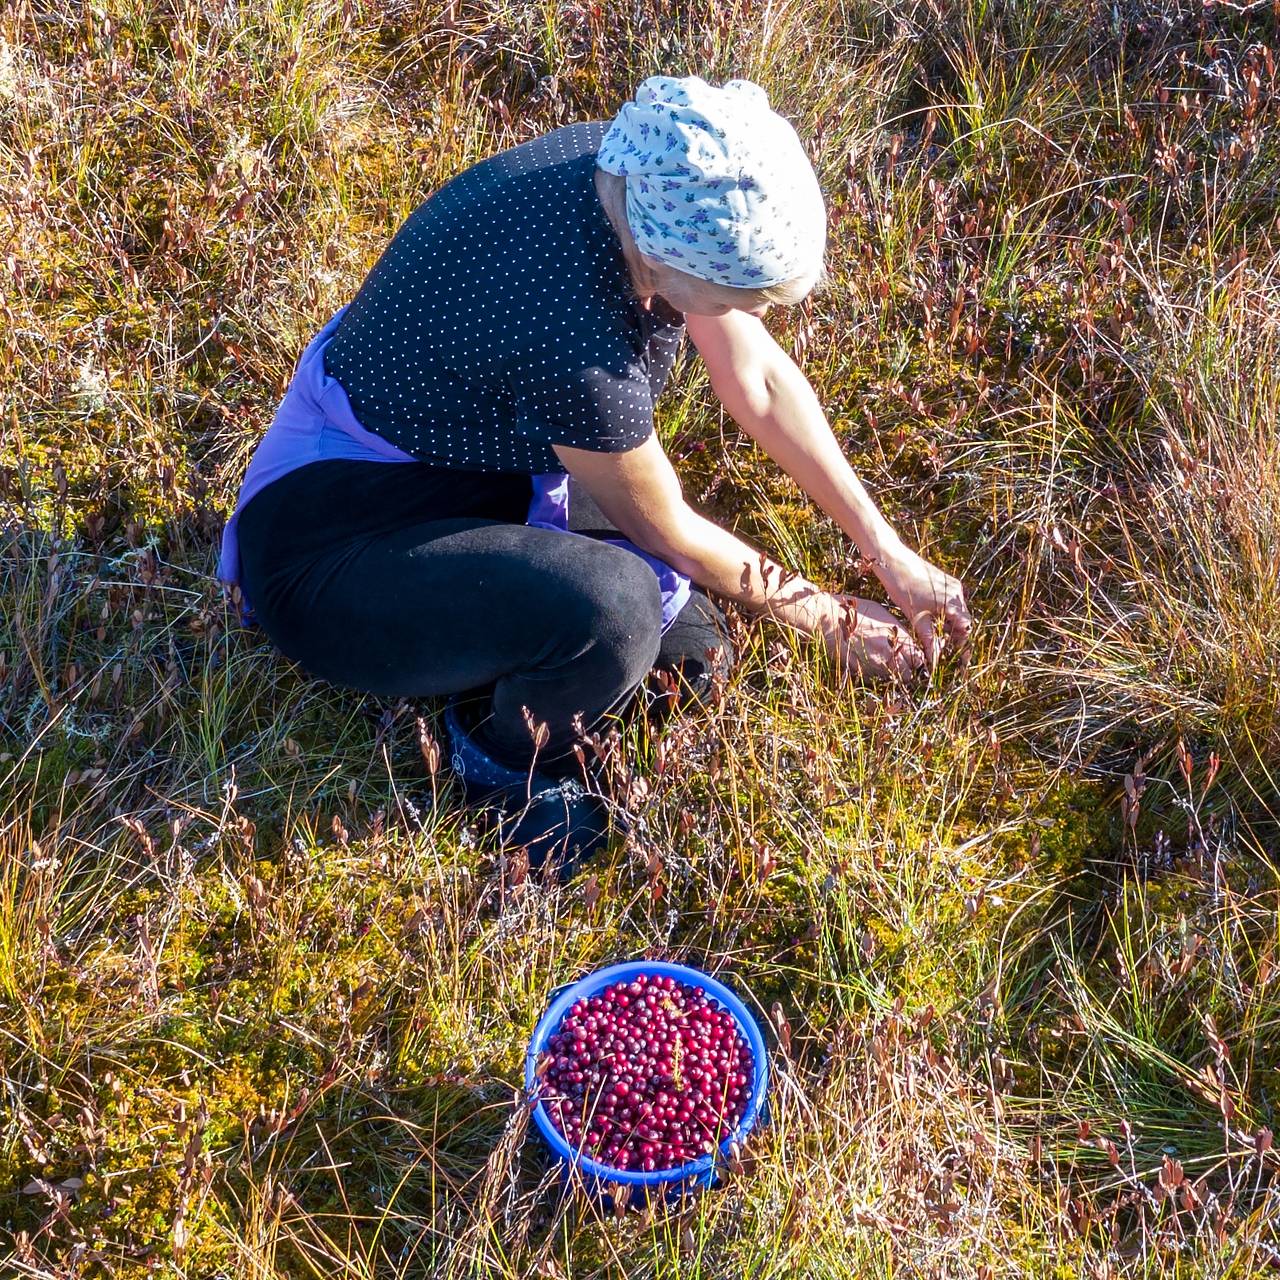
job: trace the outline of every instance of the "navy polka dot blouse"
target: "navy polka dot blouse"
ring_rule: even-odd
[[[683,316],[656,297],[649,312],[635,298],[621,246],[594,188],[595,156],[608,122],[590,122],[564,127],[480,162],[447,182],[409,216],[362,285],[325,352],[325,368],[344,388],[360,423],[423,461],[466,470],[536,473],[562,470],[552,444],[613,453],[640,445],[653,431],[653,406],[669,374],[684,331]]]

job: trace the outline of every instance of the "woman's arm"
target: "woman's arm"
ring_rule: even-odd
[[[780,565],[690,508],[684,500],[679,481],[656,435],[627,452],[607,453],[556,446],[557,456],[625,537],[707,589],[822,640],[837,659],[871,675],[910,675],[923,663],[923,653],[887,612],[868,602],[824,592],[800,575],[788,574]]]
[[[935,620],[941,620],[943,634],[958,647],[967,637],[971,623],[961,583],[907,548],[879,511],[841,451],[814,392],[801,371],[779,347],[757,317],[740,310],[717,316],[686,315],[687,329],[708,368],[713,389],[730,414],[847,534],[870,562],[891,598],[909,619],[931,659],[937,654]]]

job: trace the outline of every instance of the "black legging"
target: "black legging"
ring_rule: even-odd
[[[722,614],[704,594],[698,591],[665,636],[660,635],[661,603],[656,576],[638,556],[590,537],[576,537],[524,525],[530,493],[529,478],[437,468],[429,464],[329,460],[311,463],[272,483],[249,502],[238,517],[243,586],[265,631],[282,651],[317,677],[384,696],[424,696],[484,691],[493,709],[479,730],[486,746],[503,761],[524,766],[534,751],[523,707],[548,726],[550,737],[538,756],[542,764],[564,759],[574,743],[574,714],[590,729],[623,705],[655,666],[677,673],[696,689],[707,677],[709,650],[730,654]],[[574,528],[608,525],[586,495],[575,488],[570,505]]]

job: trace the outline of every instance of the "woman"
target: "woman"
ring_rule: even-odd
[[[821,276],[826,216],[816,178],[796,135],[752,82],[651,77],[611,123],[573,124],[489,158],[453,178],[408,217],[355,297],[309,346],[274,422],[255,455],[224,539],[221,577],[237,585],[276,645],[315,675],[381,695],[472,695],[446,708],[453,763],[470,800],[491,802],[503,816],[503,838],[530,847],[531,857],[592,852],[608,828],[604,803],[577,784],[576,737],[624,706],[656,665],[697,689],[726,643],[712,593],[812,636],[845,665],[871,677],[905,676],[966,636],[970,623],[960,583],[907,549],[879,512],[841,453],[809,384],[760,323],[770,305],[800,302]],[[653,408],[686,331],[704,360],[723,406],[851,537],[911,626],[874,603],[824,592],[689,508],[653,427]]]

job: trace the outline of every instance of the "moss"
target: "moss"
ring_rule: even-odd
[[[1221,1199],[1179,1219],[1183,1274],[1221,1229],[1256,1232],[1270,1177],[1248,1140],[1271,1117],[1276,919],[1270,831],[1239,820],[1270,805],[1275,713],[1268,513],[1274,401],[1264,225],[1274,214],[1276,93],[1247,16],[1220,6],[1098,23],[1090,6],[961,6],[924,27],[889,8],[656,6],[447,6],[445,15],[354,6],[167,10],[122,0],[73,11],[6,18],[0,64],[23,225],[7,259],[0,350],[15,415],[0,433],[0,592],[0,914],[7,1114],[0,1136],[5,1229],[29,1231],[36,1270],[113,1274],[350,1273],[755,1275],[945,1270],[1059,1276],[1127,1265],[1159,1269],[1169,1206],[1135,1198],[1104,1239],[1118,1174],[1076,1127],[1132,1128],[1145,1189],[1171,1146]],[[401,801],[427,794],[409,708],[322,687],[235,625],[208,576],[219,523],[301,345],[353,290],[405,213],[462,164],[567,119],[605,116],[645,73],[692,57],[711,77],[759,76],[822,155],[834,285],[808,309],[769,315],[770,330],[800,361],[867,486],[917,546],[965,579],[980,623],[970,664],[907,696],[856,688],[765,627],[745,632],[743,668],[702,741],[645,757],[635,839],[600,861],[595,888],[504,883],[445,786],[413,821]],[[614,1224],[551,1193],[534,1143],[512,1154],[524,1038],[556,983],[631,954],[674,955],[720,969],[791,1020],[794,1060],[779,1063],[776,1144],[719,1197]],[[844,537],[726,417],[693,359],[662,402],[659,424],[691,498],[823,584],[863,591]],[[1172,742],[1234,760],[1199,813],[1208,853],[1181,839],[1167,870],[1133,855],[1186,824]],[[1115,790],[1059,772],[1080,744],[1116,778],[1161,738],[1136,836],[1123,829]],[[883,1074],[866,1042],[900,1001],[907,1023],[933,1005],[933,1020]],[[1223,1147],[1218,1097],[1203,1072],[1227,1065],[1236,1145]],[[1171,481],[1166,448],[1183,436],[1200,480]],[[26,1185],[82,1179],[62,1213]],[[1047,539],[1052,526],[1082,539],[1078,564]],[[1039,1134],[1047,1152],[1039,1173],[1017,1156]],[[1073,1204],[1095,1214],[1083,1238],[1069,1226]],[[942,1211],[942,1169],[962,1207]]]

